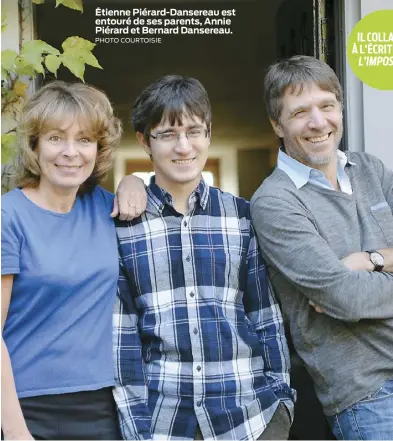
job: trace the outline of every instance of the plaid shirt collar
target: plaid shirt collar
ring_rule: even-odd
[[[155,176],[152,176],[150,182],[149,186],[147,188],[147,192],[150,198],[149,198],[151,202],[158,210],[161,214],[166,204],[173,207],[172,196],[166,191],[155,183]],[[205,210],[208,202],[209,196],[209,186],[204,180],[202,176],[200,182],[195,190],[191,194],[189,198],[189,207],[193,207],[196,202],[199,202],[200,207]]]

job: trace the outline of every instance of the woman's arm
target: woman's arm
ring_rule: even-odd
[[[2,427],[5,439],[20,440],[30,440],[34,439],[31,435],[26,424],[17,395],[11,363],[8,351],[5,343],[2,337],[1,358],[1,382],[2,398],[1,415]],[[2,333],[7,316],[10,302],[13,283],[13,275],[2,275],[1,289],[2,293],[1,312],[1,327]]]
[[[115,217],[119,215],[120,220],[130,221],[134,218],[138,217],[146,210],[147,198],[147,192],[143,180],[133,175],[127,175],[122,178],[116,191],[113,209],[111,217]]]

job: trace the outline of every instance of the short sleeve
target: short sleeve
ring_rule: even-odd
[[[1,219],[1,259],[2,275],[13,274],[20,274],[20,254],[21,244],[20,235],[18,235],[14,224],[8,213],[2,210]]]
[[[106,190],[99,186],[96,186],[93,197],[96,201],[99,197],[101,201],[102,200],[109,215],[112,212],[114,204],[114,194]]]

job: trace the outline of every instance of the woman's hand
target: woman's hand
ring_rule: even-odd
[[[140,216],[145,211],[147,202],[147,195],[145,186],[143,180],[133,175],[128,175],[123,177],[116,192],[114,203],[113,212],[111,213],[111,217],[116,217],[119,215],[120,220],[130,221],[136,217]]]

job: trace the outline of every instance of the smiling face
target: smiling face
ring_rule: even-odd
[[[97,141],[82,129],[82,125],[78,122],[71,119],[65,121],[59,127],[53,128],[49,128],[39,135],[36,150],[41,171],[39,186],[54,189],[59,189],[77,191],[82,183],[86,181],[93,171],[95,164],[97,153]]]
[[[287,88],[281,102],[282,108],[279,122],[272,121],[273,128],[278,136],[283,139],[285,148],[288,155],[308,166],[319,169],[323,168],[336,161],[336,154],[343,132],[342,111],[341,106],[333,93],[321,89],[314,83],[305,83],[300,93],[300,86],[296,86],[294,90]]]
[[[156,184],[172,194],[178,190],[180,185],[191,193],[197,186],[201,178],[201,174],[207,160],[210,141],[210,136],[206,123],[199,118],[184,114],[181,119],[182,125],[171,125],[169,121],[165,120],[151,130],[149,138],[149,145],[141,132],[137,133],[138,139],[152,159],[156,176]],[[180,134],[180,138],[176,139],[178,134]]]

